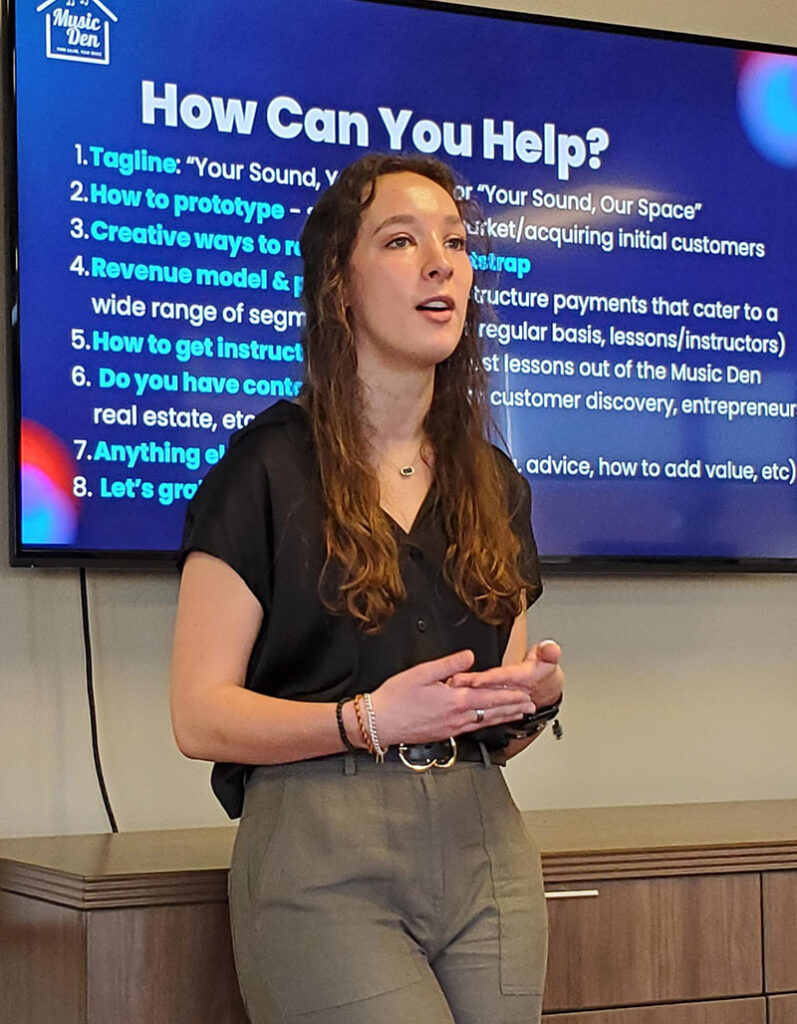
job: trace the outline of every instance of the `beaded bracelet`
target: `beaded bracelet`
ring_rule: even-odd
[[[336,709],[336,718],[339,734],[344,745],[349,751],[356,752],[358,748],[351,742],[346,732],[342,714],[344,704],[348,702],[350,698],[343,698],[337,702]]]
[[[364,700],[364,694],[358,694],[354,699],[354,707],[358,723],[366,748],[371,754],[375,754],[375,752],[371,738],[365,726],[360,706],[360,702]]]
[[[378,763],[383,763],[389,747],[382,748],[379,738],[377,729],[375,716],[370,693],[364,693],[363,698],[366,707],[368,722],[368,728],[372,742],[372,752],[375,756]]]

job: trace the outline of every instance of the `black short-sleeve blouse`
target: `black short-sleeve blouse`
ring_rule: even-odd
[[[510,630],[482,623],[454,594],[441,577],[446,541],[433,485],[409,533],[394,524],[407,596],[378,634],[366,636],[349,616],[329,612],[319,596],[319,580],[325,556],[320,478],[307,414],[301,406],[280,400],[234,436],[223,459],[208,474],[187,510],[180,565],[191,551],[202,551],[221,559],[235,570],[261,604],[265,615],[248,664],[245,686],[258,692],[287,699],[328,702],[376,689],[386,678],[413,665],[466,648],[474,652],[476,670],[500,665]],[[536,547],[530,525],[530,489],[508,458],[496,449],[499,464],[508,479],[513,530],[521,541],[521,571],[528,584],[529,605],[542,593]],[[214,791],[231,817],[240,815],[247,767],[216,764],[212,778]],[[471,735],[493,747],[505,743],[503,730],[495,727]]]

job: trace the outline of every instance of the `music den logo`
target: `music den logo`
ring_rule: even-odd
[[[45,0],[36,7],[37,12],[46,11],[46,54],[47,58],[108,65],[110,61],[110,23],[118,20],[112,11],[99,0]]]

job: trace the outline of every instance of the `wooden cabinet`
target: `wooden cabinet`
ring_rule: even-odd
[[[797,1024],[797,801],[528,812],[524,817],[542,852],[550,919],[549,973],[544,1005],[546,1024]],[[225,828],[0,841],[0,1024],[247,1024],[234,975],[226,902],[226,877],[235,829]]]
[[[227,828],[99,836],[82,836],[0,841],[0,1024],[236,1024],[247,1024],[235,979],[226,900],[226,874],[235,830]]]
[[[552,1024],[767,1024],[766,999],[762,998],[720,1000],[705,1002],[670,1004],[665,1005],[558,1014],[543,1019]],[[794,1020],[785,1018],[776,1024],[794,1024]]]
[[[83,1021],[82,1010],[85,1000],[84,965],[80,950],[83,929],[81,918],[68,908],[4,890],[0,895],[0,1021],[4,1024],[18,1024],[59,1020],[74,1022]]]
[[[106,909],[88,914],[86,920],[86,965],[91,977],[87,992],[86,1021],[90,1024],[126,1023],[173,1024],[206,1021],[216,1024],[246,1024],[246,1017],[238,993],[233,961],[226,902],[213,903]]]
[[[764,935],[766,988],[769,993],[797,992],[797,871],[765,872],[763,879]],[[792,1020],[797,1024],[797,1013]]]
[[[763,992],[760,949],[761,923],[760,877],[754,874],[727,874],[686,877],[591,881],[585,885],[598,896],[549,900],[549,962],[544,1009],[548,1011],[595,1007],[626,1006],[648,1002],[672,1002],[757,994]]]
[[[542,852],[549,902],[550,934],[548,976],[543,1010],[550,1024],[797,1024],[797,801],[762,802],[528,812],[524,817]],[[563,892],[594,894],[561,899]]]
[[[768,1009],[769,1013],[768,1024],[796,1024],[797,1020],[797,994],[772,996],[768,1000]]]

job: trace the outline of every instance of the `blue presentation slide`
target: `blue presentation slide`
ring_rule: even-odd
[[[495,311],[482,327],[490,406],[517,467],[532,482],[537,539],[544,557],[797,559],[797,56],[694,41],[360,0],[158,3],[151,0],[28,0],[16,3],[22,551],[175,552],[186,504],[235,431],[273,401],[297,397],[302,379],[300,228],[319,194],[348,162],[369,151],[428,153],[450,162],[484,215],[468,230],[476,297]]]

